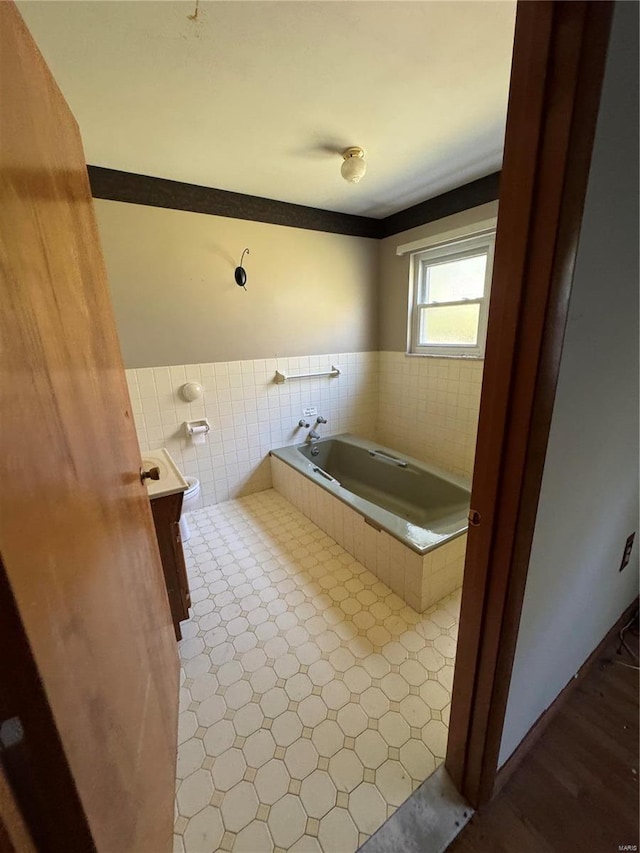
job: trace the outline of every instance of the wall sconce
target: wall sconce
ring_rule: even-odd
[[[358,183],[365,174],[367,166],[364,157],[365,151],[360,147],[354,146],[346,149],[343,153],[343,162],[341,168],[342,177],[349,183]]]
[[[236,284],[246,290],[246,286],[247,276],[246,272],[242,265],[245,254],[250,254],[250,250],[246,247],[242,254],[240,263],[238,267],[236,267],[234,275]]]

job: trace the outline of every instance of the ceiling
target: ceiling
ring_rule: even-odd
[[[191,20],[196,0],[136,0],[127,3],[110,0],[23,0],[17,4],[80,125],[88,163],[343,212],[380,218],[500,169],[515,14],[515,0],[433,0],[200,0],[197,19]],[[368,172],[359,185],[349,185],[340,177],[341,149],[358,144],[367,151]]]

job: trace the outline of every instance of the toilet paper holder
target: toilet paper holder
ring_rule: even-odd
[[[191,437],[204,434],[206,435],[212,429],[207,418],[184,422],[185,431],[188,437]]]

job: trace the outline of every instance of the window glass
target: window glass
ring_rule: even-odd
[[[422,280],[422,293],[419,297],[419,302],[448,302],[469,299],[481,298],[484,293],[484,287],[487,259],[486,252],[472,257],[460,258],[454,260],[425,263],[426,268]]]
[[[467,305],[463,304],[452,306],[432,306],[421,309],[418,344],[422,346],[435,345],[477,345],[480,308],[478,302]]]

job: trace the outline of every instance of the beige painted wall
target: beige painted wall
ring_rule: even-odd
[[[407,320],[409,285],[409,254],[398,257],[395,250],[398,246],[459,228],[470,227],[475,223],[497,216],[498,202],[494,201],[465,211],[386,238],[380,242],[379,251],[379,324],[378,347],[381,351],[406,352],[407,340]]]
[[[378,241],[234,219],[96,199],[95,205],[125,365],[134,368],[373,350],[377,349],[377,287]],[[251,255],[244,257],[248,278],[246,293],[235,284],[233,274],[244,248],[249,246]]]

